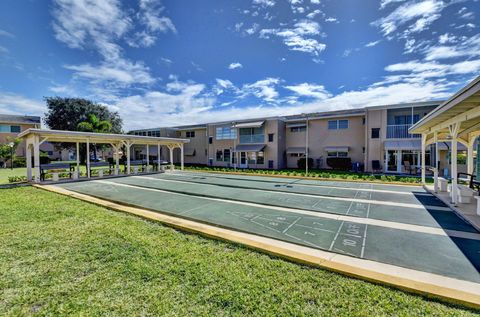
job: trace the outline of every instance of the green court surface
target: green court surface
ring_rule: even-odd
[[[239,231],[251,233],[319,249],[473,282],[480,283],[480,234],[432,196],[419,187],[415,187],[341,182],[310,181],[202,173],[176,172],[152,175],[134,176],[58,184],[59,187],[97,197]],[[435,232],[418,230],[414,228],[437,228]],[[374,220],[373,224],[364,223],[366,218]],[[413,228],[403,224],[415,224]],[[443,229],[454,232],[447,234]]]

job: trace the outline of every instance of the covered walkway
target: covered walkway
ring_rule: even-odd
[[[90,144],[105,144],[111,146],[113,150],[115,162],[113,171],[115,175],[119,175],[120,165],[120,161],[119,152],[123,146],[125,150],[126,160],[126,174],[131,174],[131,159],[130,150],[132,145],[141,145],[145,146],[147,155],[145,164],[148,170],[150,163],[149,146],[156,146],[157,152],[157,165],[159,168],[161,163],[160,146],[166,146],[169,150],[169,155],[170,169],[174,170],[173,159],[173,150],[178,147],[181,151],[180,155],[181,167],[183,171],[184,161],[184,144],[189,142],[188,139],[157,137],[137,136],[133,135],[100,133],[70,131],[58,130],[35,129],[29,129],[19,134],[19,137],[26,140],[26,150],[27,180],[37,183],[41,182],[40,159],[40,145],[45,142],[73,143],[76,144],[76,168],[74,172],[75,178],[78,178],[80,174],[80,143],[86,144],[86,177],[91,179]],[[32,153],[33,155],[33,167],[32,164]]]
[[[468,203],[468,201],[462,201],[462,187],[458,186],[460,176],[457,172],[457,160],[458,144],[464,145],[467,150],[467,170],[468,178],[478,180],[478,158],[477,165],[476,178],[474,175],[475,170],[474,161],[475,146],[477,138],[480,134],[480,78],[479,76],[465,87],[410,128],[408,133],[415,134],[421,134],[421,155],[422,181],[425,185],[425,176],[426,166],[425,157],[426,147],[431,144],[435,144],[436,154],[436,166],[433,166],[434,174],[434,192],[441,190],[440,181],[442,181],[438,176],[439,159],[438,161],[439,142],[451,142],[451,174],[450,199],[451,205],[456,206],[460,203]]]

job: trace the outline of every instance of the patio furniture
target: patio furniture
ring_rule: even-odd
[[[130,167],[134,167],[133,168],[135,174],[138,173],[139,167],[140,167],[142,172],[146,170],[146,161],[140,160],[132,160],[134,161],[130,161]],[[125,173],[127,173],[127,164],[125,164]]]
[[[417,168],[416,166],[412,166],[410,162],[411,161],[404,161],[403,164],[406,172],[408,172],[408,174],[413,175],[411,174],[416,174],[417,172]]]
[[[90,163],[90,175],[92,175],[92,171],[94,170],[94,167],[97,172],[98,170],[98,175],[99,177],[103,177],[104,171],[107,171],[108,169],[110,176],[112,173],[112,166],[110,163],[106,162],[94,162]]]
[[[52,178],[54,181],[58,181],[60,172],[61,173],[69,173],[69,176],[71,179],[72,175],[72,170],[73,172],[71,165],[68,163],[54,163],[50,164],[46,164],[40,165],[40,178],[43,182],[45,179],[46,174],[52,174]]]

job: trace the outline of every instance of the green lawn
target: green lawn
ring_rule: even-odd
[[[26,176],[26,168],[14,168],[13,170],[9,168],[0,168],[0,184],[6,184],[10,181],[8,181],[8,177],[13,176]]]
[[[401,316],[424,315],[447,316],[473,316],[474,312],[451,306],[389,288],[350,278],[320,269],[299,265],[253,251],[241,246],[183,233],[154,222],[112,211],[84,202],[31,187],[0,190],[0,315],[113,315],[134,316],[138,315],[203,316],[249,315],[272,316],[367,316],[390,315]]]

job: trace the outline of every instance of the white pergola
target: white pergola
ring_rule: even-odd
[[[409,129],[409,133],[414,134],[421,134],[421,150],[422,182],[425,183],[425,155],[426,147],[431,144],[436,144],[436,162],[434,172],[434,191],[438,192],[438,142],[451,142],[451,168],[452,188],[451,192],[452,202],[455,206],[458,202],[458,198],[457,155],[457,141],[467,147],[467,173],[472,174],[474,170],[473,157],[474,159],[474,146],[476,138],[480,135],[480,76],[479,76],[449,99],[427,115]]]
[[[188,139],[140,136],[124,134],[97,133],[59,130],[35,129],[29,129],[19,134],[19,137],[26,140],[26,153],[27,175],[28,181],[40,182],[40,145],[46,141],[51,142],[73,143],[76,144],[76,162],[77,172],[79,172],[80,161],[79,156],[79,147],[80,143],[86,143],[86,150],[87,178],[91,178],[90,171],[90,161],[89,144],[106,144],[111,146],[114,151],[115,161],[115,175],[119,174],[119,151],[122,146],[126,147],[127,169],[127,174],[130,174],[130,149],[132,145],[142,145],[146,147],[146,163],[149,167],[149,146],[157,146],[157,161],[159,168],[161,163],[160,154],[160,147],[165,146],[169,149],[170,167],[173,171],[173,150],[178,147],[181,152],[180,158],[182,171],[184,167],[184,144],[189,142]],[[34,164],[32,168],[32,154],[33,152]],[[36,172],[33,180],[33,176],[32,169]]]

